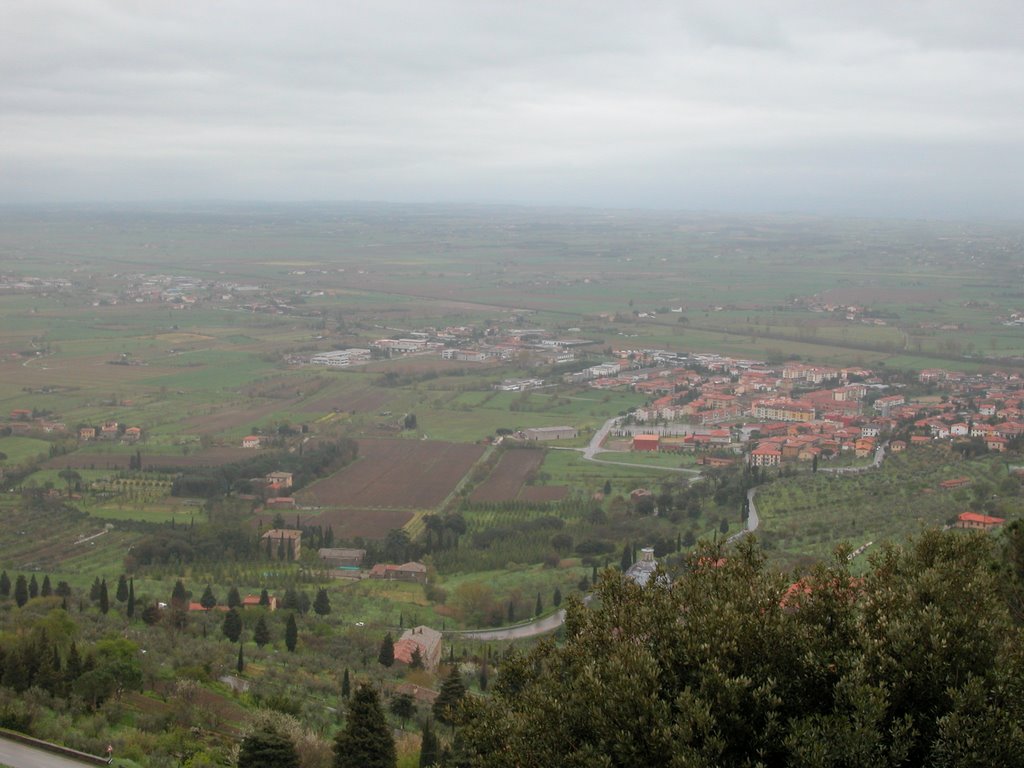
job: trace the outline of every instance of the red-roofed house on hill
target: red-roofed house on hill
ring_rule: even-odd
[[[1006,521],[1002,518],[996,517],[967,511],[960,514],[955,525],[956,528],[990,531],[1000,527]]]
[[[442,653],[442,633],[423,625],[406,630],[394,645],[394,661],[408,665],[412,664],[414,651],[418,649],[420,658],[426,670],[434,672],[440,662]]]

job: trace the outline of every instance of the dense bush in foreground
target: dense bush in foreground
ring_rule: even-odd
[[[708,550],[693,558],[691,571],[671,585],[643,589],[619,579],[602,579],[599,610],[570,606],[564,645],[543,644],[529,655],[505,664],[490,698],[471,703],[464,712],[459,765],[474,766],[824,766],[1016,766],[1024,750],[1024,652],[1005,597],[1005,571],[1000,571],[990,538],[935,532],[926,533],[909,548],[889,547],[875,555],[865,578],[851,578],[843,555],[831,566],[820,566],[796,583],[766,569],[763,555],[749,542],[720,562],[720,552]]]

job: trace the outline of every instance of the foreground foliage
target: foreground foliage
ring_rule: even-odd
[[[600,609],[590,611],[574,600],[568,611],[565,645],[543,644],[529,655],[505,664],[490,699],[464,706],[459,764],[470,766],[891,766],[987,766],[1016,764],[1024,748],[1024,653],[1001,586],[989,538],[936,532],[926,533],[907,549],[891,546],[876,554],[864,579],[851,578],[842,552],[831,566],[819,566],[790,588],[789,580],[766,569],[763,555],[749,542],[720,562],[718,551],[706,550],[691,560],[691,571],[671,585],[644,589],[609,574],[599,587]]]

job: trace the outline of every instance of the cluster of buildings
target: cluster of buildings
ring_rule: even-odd
[[[16,435],[26,435],[34,432],[50,434],[55,433],[62,433],[67,431],[66,423],[48,416],[40,415],[29,409],[12,409],[9,414],[8,421],[2,425],[2,429]]]
[[[912,397],[910,382],[886,383],[871,370],[791,363],[779,366],[712,355],[694,355],[667,366],[668,354],[660,350],[621,350],[616,361],[600,371],[617,369],[616,375],[590,381],[592,387],[626,387],[651,397],[646,405],[634,410],[616,433],[632,437],[634,450],[728,452],[745,453],[750,464],[767,467],[779,466],[788,461],[812,461],[840,455],[873,456],[883,438],[894,437],[889,447],[894,452],[936,440],[981,439],[989,451],[1005,451],[1014,439],[1024,434],[1024,378],[1014,373],[967,374],[936,369],[921,371],[918,383],[931,385]]]
[[[116,420],[104,422],[100,427],[88,426],[79,427],[78,438],[80,442],[88,442],[98,440],[104,440],[108,441],[117,440],[126,443],[135,443],[141,441],[143,434],[141,428],[136,426],[127,426],[116,421]]]

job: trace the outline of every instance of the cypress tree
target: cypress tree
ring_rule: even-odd
[[[229,608],[236,608],[242,605],[242,601],[237,586],[232,586],[229,591],[227,598],[227,604]]]
[[[265,616],[260,616],[254,629],[254,640],[259,647],[262,648],[270,642],[270,632],[265,620]]]
[[[441,687],[440,693],[433,706],[433,715],[438,721],[454,726],[458,707],[466,695],[466,689],[457,667],[453,667]]]
[[[633,563],[632,549],[629,544],[624,545],[624,546],[620,562],[620,567],[623,572],[627,571]]]
[[[240,642],[236,666],[236,670],[238,674],[243,674],[245,665],[244,661],[243,644]]]
[[[0,572],[0,596],[5,597],[10,596],[11,582],[6,570]]]
[[[424,668],[424,664],[419,646],[415,646],[412,652],[410,662],[410,668],[420,670]]]
[[[127,579],[124,573],[119,576],[115,597],[118,602],[123,604],[127,601],[129,592]]]
[[[556,608],[559,607],[562,600],[562,595],[559,587],[556,586],[553,595],[552,599],[552,603]]]
[[[288,651],[294,653],[297,643],[298,631],[294,613],[290,613],[286,624],[285,639],[286,647]]]
[[[95,602],[99,600],[100,586],[100,581],[99,577],[96,577],[90,588],[89,596],[90,602]]]
[[[341,687],[341,695],[343,699],[348,700],[350,696],[351,690],[350,676],[348,668],[346,668],[343,675]]]
[[[536,597],[535,616],[539,616],[543,611],[543,605],[541,597],[539,590]]]
[[[421,747],[419,761],[419,768],[429,768],[436,765],[439,759],[439,746],[437,737],[431,726],[431,721],[428,719],[424,724],[422,732]]]
[[[182,610],[186,608],[186,603],[188,596],[182,580],[178,579],[175,584],[172,590],[171,601],[171,606]]]
[[[270,600],[268,591],[264,587],[261,591],[259,602],[260,606],[268,607],[270,604]]]
[[[99,607],[102,614],[107,614],[109,610],[109,599],[106,581],[103,579],[101,583],[99,602]]]
[[[316,614],[320,616],[328,615],[331,611],[331,607],[329,597],[326,588],[320,588],[313,603],[313,609]]]
[[[394,643],[391,633],[386,633],[381,643],[378,658],[379,663],[384,666],[390,668],[394,663]]]
[[[133,618],[135,610],[135,604],[134,581],[132,578],[129,583],[127,604],[126,605],[126,615],[129,619]]]
[[[28,594],[28,585],[24,575],[19,574],[16,580],[14,590],[14,597],[17,605],[22,608],[29,599]]]
[[[241,635],[243,627],[242,621],[237,609],[231,607],[226,614],[222,626],[222,631],[226,638],[233,642],[237,642]]]
[[[51,582],[48,574],[44,576],[39,594],[43,597],[47,597],[51,596],[53,592]]]
[[[349,704],[345,726],[335,738],[333,768],[395,768],[397,761],[395,745],[375,690],[365,685],[360,685]]]
[[[217,600],[213,593],[211,585],[208,583],[200,599],[200,603],[207,612],[217,605]]]
[[[311,601],[308,594],[304,591],[299,591],[297,594],[297,608],[300,613],[304,615],[309,612],[311,605]]]
[[[36,578],[35,574],[32,574],[28,587],[29,593],[29,598],[32,599],[36,598],[39,594],[39,585]]]

